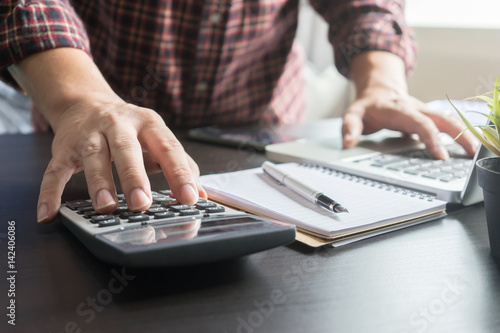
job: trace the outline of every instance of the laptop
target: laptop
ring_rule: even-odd
[[[425,150],[424,145],[415,139],[396,131],[384,130],[363,137],[357,146],[349,149],[342,149],[341,128],[341,118],[323,120],[282,129],[284,134],[300,138],[293,141],[267,145],[265,149],[267,158],[277,162],[294,162],[315,164],[331,168],[339,171],[428,194],[446,202],[461,204],[465,206],[483,201],[482,189],[478,186],[475,171],[475,161],[493,154],[481,145],[473,158],[469,157],[462,148],[449,136],[442,132],[441,139],[451,156],[449,161],[434,160]],[[453,101],[454,105],[465,114],[469,121],[474,124],[484,124],[488,119],[479,113],[490,113],[486,103],[471,101]],[[454,110],[446,99],[427,103],[432,109],[441,111]]]

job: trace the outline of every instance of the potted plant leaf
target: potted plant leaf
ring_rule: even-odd
[[[467,127],[480,141],[484,146],[497,156],[480,159],[476,162],[478,183],[483,190],[484,202],[487,222],[491,253],[496,257],[500,257],[500,99],[499,78],[497,78],[492,96],[490,97],[491,93],[473,97],[468,99],[479,99],[487,102],[492,114],[482,114],[489,119],[488,124],[484,125],[472,125],[465,117],[462,112],[451,103],[462,119]]]

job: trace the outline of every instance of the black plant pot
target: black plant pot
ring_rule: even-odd
[[[500,258],[500,157],[489,157],[477,161],[477,170],[478,184],[483,190],[484,201],[490,245],[492,255]]]

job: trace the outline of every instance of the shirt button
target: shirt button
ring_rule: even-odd
[[[221,19],[221,14],[219,13],[213,13],[212,15],[211,13],[209,20],[210,18],[210,22],[214,25],[216,25],[220,23]]]
[[[207,82],[203,81],[199,82],[196,86],[196,91],[200,93],[201,93],[205,92],[208,88],[208,86]]]

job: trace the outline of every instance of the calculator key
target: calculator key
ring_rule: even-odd
[[[191,209],[192,207],[188,205],[184,205],[185,204],[181,205],[173,205],[169,206],[169,209],[173,211],[178,212],[182,210],[184,210]]]
[[[114,216],[109,214],[105,214],[107,215],[95,215],[91,217],[90,222],[93,223],[99,223],[101,221],[112,219],[114,219]]]
[[[128,219],[128,217],[133,215],[142,214],[140,213],[135,213],[128,210],[126,211],[124,211],[119,213],[119,217],[122,219]]]
[[[222,206],[218,206],[214,207],[209,207],[205,209],[205,213],[220,213],[225,212],[225,208]]]
[[[120,219],[114,218],[115,219],[111,219],[100,221],[98,223],[98,227],[104,227],[118,225],[120,224]]]
[[[178,204],[178,201],[175,199],[168,196],[164,196],[162,197],[153,199],[155,203],[160,204],[166,206],[164,205],[169,205]]]
[[[151,207],[153,208],[149,208],[146,212],[146,214],[150,215],[154,215],[155,213],[166,212],[167,210],[166,208],[162,207]]]
[[[83,207],[92,206],[92,204],[90,200],[72,200],[74,201],[70,201],[66,202],[66,206],[70,209],[72,210],[76,210],[80,207]]]
[[[94,209],[92,205],[88,206],[84,206],[80,207],[79,206],[77,210],[78,214],[82,214],[88,211],[93,211]]]
[[[160,212],[154,213],[153,217],[156,219],[160,219],[169,218],[175,217],[177,215],[174,212],[170,211],[162,211],[164,212]]]
[[[83,217],[87,219],[89,219],[94,216],[96,215],[100,215],[100,214],[93,210],[89,211],[87,211],[83,213]]]
[[[162,190],[158,192],[165,195],[170,195],[171,191],[169,190]]]
[[[136,214],[138,215],[133,214],[135,215],[130,215],[128,218],[128,222],[131,223],[142,222],[147,221],[151,218],[147,215],[143,214]]]
[[[196,215],[200,214],[200,211],[198,209],[192,208],[188,208],[190,209],[184,209],[179,211],[179,215],[181,216],[185,216]]]
[[[195,205],[196,208],[203,210],[209,207],[216,207],[217,205],[213,202],[202,202],[198,201]]]
[[[119,205],[118,205],[114,213],[116,214],[120,214],[120,213],[129,211],[128,206],[126,205],[121,204]]]

